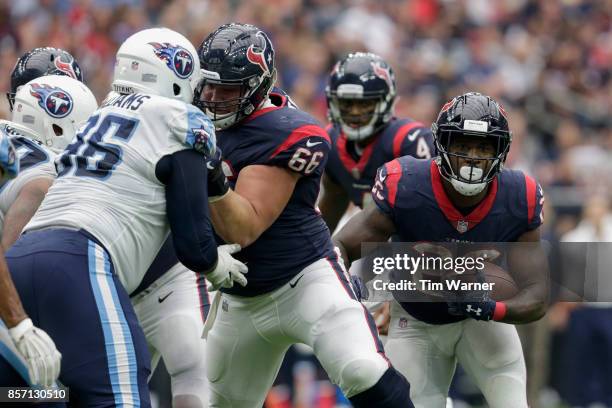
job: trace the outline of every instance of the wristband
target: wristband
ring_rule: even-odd
[[[29,330],[33,327],[33,324],[30,318],[26,318],[14,327],[9,329],[9,333],[14,341],[16,342]]]
[[[507,311],[507,306],[502,302],[496,302],[493,315],[493,319],[494,321],[498,321],[502,320],[505,316]]]

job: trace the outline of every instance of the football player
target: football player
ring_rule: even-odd
[[[407,156],[391,161],[379,169],[372,195],[376,204],[351,219],[337,234],[335,240],[348,261],[359,258],[361,242],[384,242],[395,233],[402,242],[539,242],[543,197],[541,188],[532,178],[519,171],[502,169],[512,140],[505,112],[495,100],[477,93],[468,93],[455,98],[443,107],[432,129],[439,157],[427,160],[420,160]],[[520,290],[516,297],[498,303],[487,296],[463,303],[449,302],[392,302],[389,335],[386,347],[389,358],[412,384],[411,395],[416,407],[444,407],[457,360],[481,389],[491,407],[527,407],[525,366],[521,345],[515,327],[507,323],[524,323],[540,319],[545,311],[547,292],[545,259],[524,253],[509,252],[508,260]],[[538,268],[530,267],[523,262],[537,263]],[[526,272],[538,269],[539,275]]]
[[[196,91],[195,103],[209,115],[218,130],[218,142],[224,157],[210,163],[209,194],[212,221],[219,236],[226,242],[238,242],[243,248],[238,257],[250,266],[248,285],[224,288],[216,295],[206,324],[208,377],[210,381],[210,407],[256,407],[261,405],[277,374],[285,353],[292,343],[309,344],[332,380],[338,384],[356,407],[410,407],[409,384],[387,361],[371,317],[356,298],[331,242],[329,231],[315,206],[321,176],[331,147],[329,136],[312,117],[295,106],[286,94],[273,87],[276,77],[273,46],[267,35],[254,25],[232,23],[221,26],[205,39],[199,49],[203,79]],[[225,170],[232,188],[227,185]]]
[[[16,148],[21,170],[19,176],[5,185],[0,192],[0,230],[3,248],[8,249],[17,239],[24,227],[36,211],[56,176],[54,161],[56,155],[62,152],[75,136],[78,129],[98,107],[95,97],[84,84],[67,76],[50,75],[39,77],[21,86],[13,99],[15,108],[12,113],[12,122],[3,122]]]
[[[28,82],[44,75],[66,75],[83,83],[83,74],[79,65],[73,56],[65,50],[52,47],[40,47],[27,52],[18,59],[11,73],[10,86],[10,91],[6,93],[10,110],[13,110],[15,96],[20,87],[24,85]]]
[[[67,76],[50,75],[39,77],[21,86],[13,98],[15,108],[12,113],[12,121],[2,121],[0,125],[4,133],[8,134],[15,149],[20,169],[18,176],[4,183],[0,191],[0,230],[3,248],[9,248],[16,240],[24,227],[36,211],[56,175],[54,163],[55,156],[67,146],[76,134],[77,130],[97,108],[97,103],[91,91],[82,83]],[[36,383],[36,365],[29,364],[25,365],[30,371],[29,377],[25,375],[21,365],[13,358],[6,358],[14,363],[12,369],[6,369],[14,376],[15,368],[27,383]],[[33,327],[30,320],[24,327]],[[8,332],[14,335],[15,329]],[[52,384],[45,382],[48,387]]]
[[[207,273],[212,282],[227,282],[246,268],[231,258],[228,250],[216,248],[208,216],[205,159],[215,151],[214,129],[209,119],[189,103],[193,96],[193,86],[198,78],[198,58],[194,48],[182,35],[167,29],[152,29],[138,32],[126,40],[119,49],[112,87],[119,95],[106,101],[90,118],[57,161],[58,177],[20,238],[7,253],[7,262],[26,311],[54,340],[63,357],[60,381],[71,389],[71,402],[80,405],[116,406],[121,405],[150,406],[147,384],[150,360],[143,333],[139,326],[128,296],[139,284],[170,231],[179,260],[192,269]],[[201,173],[203,178],[186,177]],[[54,106],[47,97],[45,106]]]
[[[13,373],[17,371],[24,381],[24,385],[32,385],[50,387],[55,383],[60,370],[61,355],[57,350],[53,341],[44,330],[36,327],[26,313],[10,276],[4,255],[4,251],[0,247],[0,357],[0,379],[8,372]],[[0,129],[0,182],[4,184],[12,179],[19,173],[19,161],[14,147],[10,141],[10,136],[3,125]]]
[[[326,129],[331,138],[332,146],[323,178],[323,190],[319,205],[323,217],[332,233],[345,212],[349,202],[362,209],[371,199],[371,191],[377,169],[385,163],[401,156],[408,155],[418,158],[430,158],[433,147],[433,140],[430,129],[418,122],[408,119],[400,119],[394,116],[394,107],[396,99],[396,85],[393,71],[387,62],[375,54],[358,52],[348,55],[336,64],[331,74],[326,92],[328,107],[328,113],[331,123]]]
[[[208,406],[208,382],[206,377],[205,350],[206,341],[201,336],[210,305],[210,300],[204,275],[194,273],[178,261],[171,238],[168,238],[147,271],[139,287],[130,295],[132,304],[145,335],[151,358],[152,374],[160,359],[164,359],[164,364],[171,380],[172,404],[174,408],[199,408]]]

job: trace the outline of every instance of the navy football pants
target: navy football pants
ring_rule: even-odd
[[[143,332],[139,326],[128,296],[115,273],[107,252],[87,232],[62,229],[49,229],[25,233],[6,254],[12,277],[26,311],[36,326],[46,331],[62,354],[60,382],[69,388],[70,405],[93,407],[150,407],[150,402],[147,381],[150,371],[150,359]],[[23,379],[16,375],[16,370],[1,370],[7,366],[4,360],[0,365],[0,386],[23,385]]]

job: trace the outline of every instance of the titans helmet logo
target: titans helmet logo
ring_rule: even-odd
[[[194,71],[194,60],[192,55],[185,48],[167,43],[150,42],[149,45],[153,46],[155,55],[160,59],[165,62],[168,67],[181,79],[186,79]]]
[[[33,82],[30,86],[30,94],[36,98],[37,98],[39,106],[43,108],[51,117],[58,118],[64,118],[72,111],[73,105],[73,98],[65,91],[63,89],[45,84],[41,85]]]

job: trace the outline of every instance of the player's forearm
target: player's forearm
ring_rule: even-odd
[[[234,191],[230,190],[228,194],[220,200],[210,203],[210,212],[213,225],[217,234],[227,243],[238,243],[243,248],[251,244],[262,234],[264,230],[260,225],[258,221],[259,217],[256,210],[249,201]]]
[[[539,229],[526,233],[518,240],[522,243],[511,246],[508,256],[508,263],[509,269],[520,288],[520,292],[514,297],[504,302],[507,308],[506,316],[501,321],[515,324],[526,323],[540,319],[546,312],[549,296],[549,271],[547,257],[539,240]]]
[[[36,212],[44,198],[48,189],[53,181],[50,179],[38,179],[31,182],[23,188],[17,199],[11,206],[7,212],[3,228],[1,244],[5,251],[9,249],[18,238],[26,224],[27,224]]]
[[[345,265],[346,265],[347,269],[353,261],[360,258],[361,254],[360,255],[361,242],[357,242],[357,240],[351,239],[344,234],[337,234],[332,237],[333,244],[339,249]]]
[[[16,289],[13,283],[5,261],[3,252],[0,249],[0,317],[9,328],[16,326],[20,322],[27,317]]]
[[[332,234],[335,230],[340,220],[346,211],[349,203],[349,199],[347,195],[337,183],[333,182],[327,174],[325,174],[322,179],[323,187],[318,205],[321,214],[329,229]]]
[[[535,284],[521,290],[521,292],[511,299],[503,302],[506,308],[506,312],[504,317],[500,321],[505,323],[518,324],[524,324],[541,319],[546,313],[548,301],[548,292],[545,285]]]

